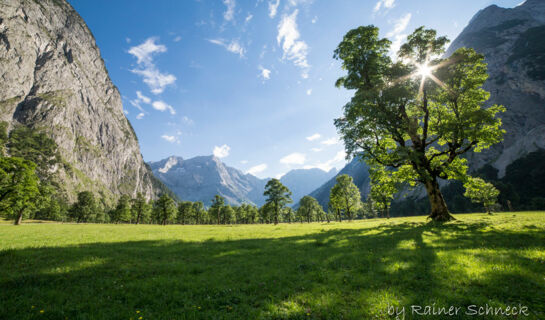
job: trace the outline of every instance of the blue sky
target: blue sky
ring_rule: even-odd
[[[380,28],[382,36],[390,38],[395,46],[401,44],[405,36],[421,25],[436,29],[453,40],[477,11],[491,4],[507,7],[517,6],[522,0],[463,0],[453,1],[419,0],[268,0],[254,1],[228,0],[139,1],[134,0],[69,0],[93,32],[112,79],[121,92],[125,113],[136,131],[145,161],[155,161],[174,155],[190,158],[195,156],[215,154],[227,164],[260,177],[276,177],[292,169],[316,167],[327,170],[333,167],[341,168],[345,165],[343,146],[338,139],[332,120],[341,115],[341,107],[350,99],[350,91],[334,88],[334,82],[342,73],[339,63],[332,58],[333,52],[345,33],[356,26],[374,24]]]

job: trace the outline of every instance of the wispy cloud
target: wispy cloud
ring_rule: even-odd
[[[311,150],[315,152],[319,152],[323,150],[322,148],[311,148]]]
[[[312,135],[305,138],[309,141],[313,141],[318,139],[322,136],[318,133],[316,133]]]
[[[408,24],[409,24],[412,17],[412,13],[407,13],[398,19],[391,22],[394,26],[393,30],[387,33],[385,36],[391,38],[392,42],[391,49],[391,55],[395,55],[401,46],[402,43],[407,36],[404,32],[407,28]]]
[[[252,20],[253,16],[252,14],[248,14],[248,15],[245,19],[245,23],[247,23]]]
[[[334,137],[332,138],[331,138],[321,141],[321,144],[328,145],[335,145],[341,142],[336,138]]]
[[[143,81],[148,85],[152,93],[159,94],[163,92],[166,87],[172,84],[176,81],[176,77],[172,74],[160,72],[155,65],[153,59],[154,55],[166,52],[167,50],[166,46],[160,44],[156,44],[157,38],[148,38],[145,42],[137,46],[131,47],[128,52],[136,58],[138,67],[130,71],[143,77]]]
[[[224,6],[225,4],[227,8],[223,15],[224,19],[227,21],[232,21],[234,17],[234,10],[236,5],[236,1],[234,0],[223,0]]]
[[[138,120],[142,119],[142,118],[146,115],[142,112],[140,113],[136,116],[137,121]]]
[[[305,163],[306,161],[306,155],[301,153],[292,153],[280,159],[280,163],[288,165],[301,165]]]
[[[374,8],[373,12],[378,12],[383,8],[386,10],[392,9],[395,5],[395,0],[379,0],[376,4]]]
[[[155,101],[151,104],[153,108],[162,112],[168,110],[172,115],[176,114],[176,112],[173,107],[169,105],[163,101]]]
[[[293,62],[298,67],[303,69],[302,77],[307,79],[308,75],[308,70],[310,67],[307,60],[308,46],[305,41],[299,40],[300,35],[296,21],[298,11],[296,8],[291,15],[283,15],[278,27],[277,43],[283,48],[283,59],[287,59]]]
[[[277,1],[270,1],[268,2],[269,16],[270,18],[274,18],[276,16],[278,9],[279,3],[280,5],[280,0],[275,0]]]
[[[213,150],[213,155],[219,158],[223,158],[228,156],[230,151],[230,147],[227,145],[225,144],[221,146],[215,146]]]
[[[339,151],[333,158],[325,162],[318,162],[314,164],[305,166],[302,168],[307,169],[318,168],[325,171],[329,171],[330,170],[337,165],[338,165],[342,166],[344,161],[346,157],[346,153],[343,151]]]
[[[169,135],[165,134],[161,136],[161,138],[167,141],[167,142],[181,144],[180,137],[182,134],[182,132],[181,131],[177,131],[175,135]]]
[[[266,170],[268,166],[264,163],[257,165],[252,167],[245,172],[249,174],[255,175],[262,172]]]
[[[260,65],[259,67],[258,67],[261,72],[260,75],[263,80],[269,80],[270,78],[271,70],[265,68]]]
[[[173,40],[174,42],[178,42],[182,40],[182,37],[180,36],[176,36]]]
[[[245,51],[245,50],[242,46],[238,41],[239,40],[232,40],[231,42],[227,43],[225,40],[221,39],[209,39],[208,41],[212,43],[223,47],[230,52],[237,54],[241,57],[244,57]]]
[[[306,92],[307,95],[311,95],[312,93],[312,89],[308,89]]]

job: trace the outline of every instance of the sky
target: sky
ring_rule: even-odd
[[[339,61],[333,60],[333,52],[348,31],[362,25],[374,25],[380,28],[380,36],[392,40],[392,55],[412,31],[422,25],[435,29],[453,41],[477,11],[494,3],[502,7],[514,7],[523,0],[464,0],[448,1],[426,0],[192,0],[175,1],[112,0],[68,0],[87,23],[95,38],[111,78],[121,93],[124,111],[136,132],[145,161],[157,161],[173,155],[189,158],[214,154],[228,165],[260,177],[279,177],[290,170],[303,168],[342,169],[346,162],[343,143],[339,140],[333,121],[342,114],[342,107],[351,97],[352,92],[334,87],[335,80],[343,75]]]

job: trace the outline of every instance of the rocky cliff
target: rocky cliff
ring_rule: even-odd
[[[493,5],[478,12],[463,31],[452,43],[446,54],[450,54],[460,47],[471,47],[484,55],[488,66],[489,78],[484,88],[492,94],[488,104],[503,104],[508,110],[502,115],[503,127],[506,131],[504,142],[485,152],[471,155],[470,162],[474,169],[488,163],[499,169],[499,175],[504,176],[506,166],[515,160],[539,148],[545,148],[545,0],[529,0],[511,10]]]
[[[192,201],[202,201],[207,207],[216,194],[223,196],[229,204],[235,205],[239,205],[243,203],[251,203],[259,206],[263,204],[265,200],[263,193],[267,180],[260,179],[250,174],[245,174],[238,170],[227,166],[214,156],[200,156],[185,160],[180,157],[173,156],[156,162],[151,162],[150,165],[156,177],[172,190],[181,200]]]
[[[120,194],[132,194],[142,192],[149,197],[153,195],[152,174],[143,161],[136,135],[123,112],[120,93],[111,81],[92,34],[79,14],[65,0],[1,0],[0,7],[0,120],[8,123],[8,131],[19,124],[44,132],[56,142],[63,162],[52,169],[72,199],[77,191],[90,190],[112,200]]]

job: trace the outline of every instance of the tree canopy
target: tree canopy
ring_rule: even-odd
[[[337,176],[336,181],[337,182],[331,190],[330,195],[330,207],[336,211],[339,216],[342,212],[349,220],[352,220],[356,211],[361,207],[361,195],[359,190],[353,182],[353,178],[346,174]]]
[[[279,215],[285,206],[287,204],[293,202],[291,198],[292,192],[277,179],[272,179],[267,182],[265,187],[264,196],[268,196],[267,197],[266,203],[272,205],[274,222],[277,225],[279,221]]]
[[[354,95],[344,107],[344,115],[335,120],[335,124],[344,141],[348,156],[361,157],[381,174],[390,176],[397,186],[404,185],[414,186],[421,183],[426,189],[431,207],[430,217],[438,222],[452,219],[439,188],[438,179],[452,179],[468,181],[467,162],[461,155],[470,151],[478,152],[500,141],[504,132],[501,128],[501,120],[496,116],[506,109],[502,106],[494,105],[487,108],[483,106],[490,96],[482,87],[488,76],[484,56],[469,48],[460,48],[447,58],[438,58],[444,53],[448,38],[437,36],[435,30],[420,27],[413,32],[399,50],[397,61],[392,60],[388,54],[391,44],[389,40],[379,38],[379,29],[373,26],[362,26],[348,32],[334,53],[334,57],[342,62],[342,68],[348,73],[337,80],[336,85],[355,90]]]

